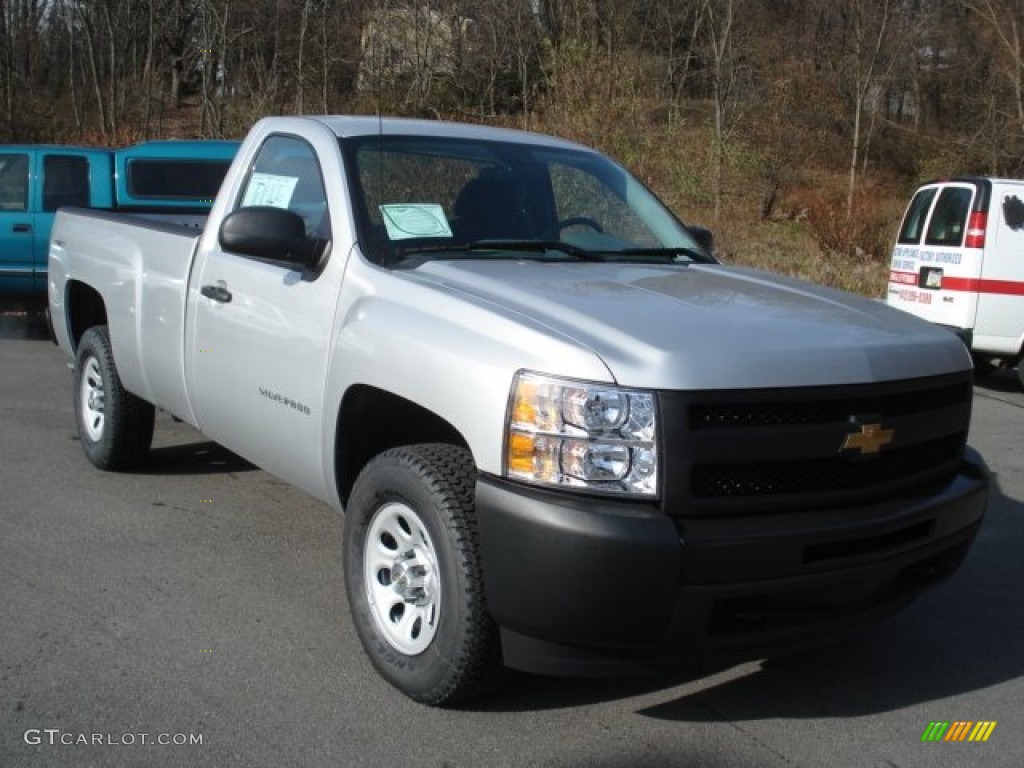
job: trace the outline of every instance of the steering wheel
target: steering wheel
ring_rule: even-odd
[[[557,228],[559,235],[565,229],[576,226],[585,226],[591,228],[599,233],[603,233],[604,229],[597,221],[589,217],[583,216],[575,216],[557,221]]]

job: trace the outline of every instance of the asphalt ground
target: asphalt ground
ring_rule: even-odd
[[[1024,766],[1024,451],[1024,396],[1014,375],[1005,373],[976,388],[973,443],[995,471],[994,494],[983,529],[962,570],[896,616],[831,648],[729,667],[695,666],[668,677],[580,681],[517,675],[500,694],[458,710],[433,710],[410,702],[378,678],[361,652],[343,599],[339,518],[329,508],[246,463],[185,426],[160,415],[153,457],[138,473],[102,474],[87,463],[75,436],[67,365],[56,349],[27,318],[0,318],[0,768],[39,766],[178,766],[228,768],[562,766],[566,768],[842,766]],[[921,736],[931,721],[996,721],[987,743],[922,743]]]

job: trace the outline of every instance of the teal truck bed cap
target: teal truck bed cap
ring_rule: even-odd
[[[121,208],[197,208],[208,209],[238,148],[238,142],[206,140],[171,140],[167,141],[151,141],[118,150],[114,153],[115,175],[115,198]]]

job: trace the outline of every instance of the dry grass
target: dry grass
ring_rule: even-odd
[[[882,297],[888,272],[887,262],[874,258],[822,250],[806,221],[767,221],[733,224],[719,232],[717,254],[721,261],[787,275],[872,297]]]

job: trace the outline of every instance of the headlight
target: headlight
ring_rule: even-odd
[[[601,384],[557,379],[520,371],[513,381],[506,433],[505,472],[508,477],[533,483],[604,492],[636,494],[653,497],[658,494],[657,417],[654,393]]]

